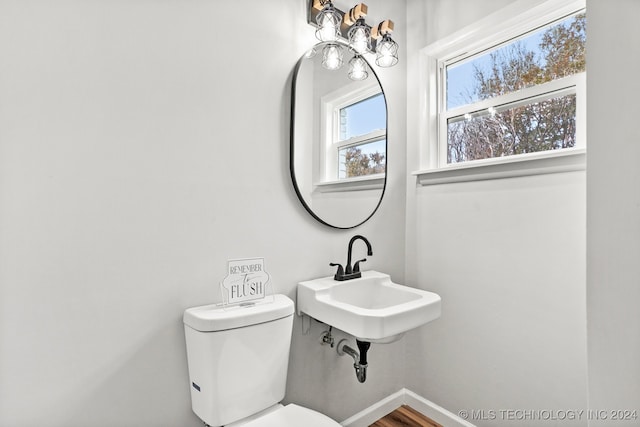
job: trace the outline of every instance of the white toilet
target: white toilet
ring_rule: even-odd
[[[279,405],[285,394],[287,372],[294,311],[293,301],[284,295],[275,295],[251,305],[225,307],[218,305],[210,305],[186,309],[184,316],[185,331],[192,405],[193,410],[208,426],[249,427],[340,427],[339,423],[318,412],[293,404]]]

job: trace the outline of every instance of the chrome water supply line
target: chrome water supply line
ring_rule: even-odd
[[[334,339],[332,335],[332,326],[330,326],[328,330],[324,332],[323,333],[321,337],[321,345],[325,345],[329,344],[332,349],[334,346]]]

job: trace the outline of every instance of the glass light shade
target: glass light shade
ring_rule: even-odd
[[[358,81],[365,80],[368,76],[368,70],[367,72],[368,65],[360,55],[355,55],[349,62],[349,66],[350,66],[348,75],[350,79]]]
[[[318,27],[316,31],[316,37],[321,41],[336,41],[340,35],[340,27],[342,19],[341,15],[333,6],[329,1],[317,15],[316,20]]]
[[[340,68],[343,64],[343,51],[341,46],[337,44],[327,44],[323,49],[322,54],[323,52],[322,65],[323,67],[329,70],[336,70]]]
[[[396,64],[398,61],[397,50],[398,52],[398,44],[392,40],[390,34],[385,34],[382,38],[377,44],[376,49],[376,65],[383,67],[390,67]]]
[[[359,54],[363,54],[367,51],[371,49],[370,37],[371,35],[371,30],[365,23],[364,19],[360,18],[356,22],[350,29],[348,32],[349,43],[351,48],[352,49]]]

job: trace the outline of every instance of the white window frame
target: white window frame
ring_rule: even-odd
[[[549,0],[532,8],[528,7],[526,2],[518,1],[476,23],[430,45],[420,51],[420,94],[421,98],[420,151],[420,169],[413,173],[423,185],[571,171],[585,169],[586,159],[586,72],[567,77],[507,94],[455,108],[449,111],[445,110],[446,91],[443,82],[446,77],[445,68],[448,64],[470,57],[507,41],[523,37],[533,30],[547,26],[563,18],[586,9],[585,0]],[[572,148],[447,164],[447,122],[450,118],[498,106],[514,107],[569,94],[576,94],[576,146]]]
[[[357,82],[325,95],[321,97],[320,120],[321,140],[320,159],[320,180],[316,184],[316,190],[326,192],[378,189],[384,187],[385,173],[356,177],[339,179],[338,174],[338,156],[339,150],[348,147],[360,145],[369,142],[374,142],[386,138],[386,129],[376,130],[367,134],[358,136],[345,140],[340,140],[340,110],[344,108],[381,93],[381,89],[377,82],[372,80],[370,84],[363,87],[362,82]]]

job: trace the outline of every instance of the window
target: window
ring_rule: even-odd
[[[386,106],[384,96],[377,85],[350,91],[344,91],[323,98],[323,121],[326,128],[324,165],[325,181],[343,180],[362,177],[375,177],[385,173],[386,163]]]
[[[440,114],[440,131],[446,145],[446,164],[576,147],[576,111],[577,93],[580,89],[580,76],[585,70],[586,13],[580,12],[491,49],[460,60],[443,61],[441,86],[446,93]]]
[[[422,88],[426,93],[427,115],[423,132],[423,151],[422,164],[430,169],[483,166],[491,164],[581,154],[583,159],[586,145],[586,65],[585,61],[586,15],[583,2],[551,0],[532,10],[514,12],[516,5],[450,37],[424,49],[425,57],[422,69],[426,77]]]
[[[385,130],[386,126],[385,102],[381,92],[370,97],[339,109],[339,136],[334,145],[338,152],[338,178],[341,179],[385,173],[386,134]]]

